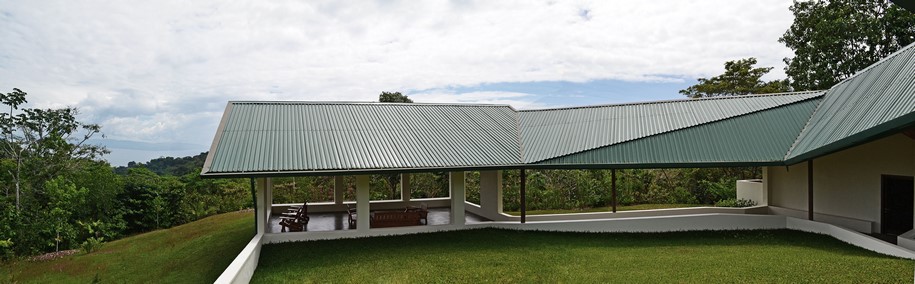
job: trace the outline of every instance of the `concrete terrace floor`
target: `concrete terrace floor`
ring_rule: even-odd
[[[347,230],[355,229],[348,226],[348,218],[346,212],[333,212],[329,213],[309,213],[310,220],[307,226],[307,231],[324,231]],[[450,224],[450,208],[430,208],[427,216],[429,225],[445,225]],[[279,224],[281,215],[273,215],[270,219],[269,233],[281,233],[281,228]],[[481,217],[465,211],[465,223],[475,223],[488,221]]]

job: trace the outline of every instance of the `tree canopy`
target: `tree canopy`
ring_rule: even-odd
[[[786,80],[777,80],[766,82],[762,81],[761,77],[771,71],[774,67],[752,67],[757,63],[757,59],[753,57],[734,61],[729,61],[725,63],[725,72],[720,75],[706,79],[707,78],[699,78],[697,84],[679,91],[679,93],[691,98],[726,96],[755,94],[785,92],[790,90]]]
[[[394,103],[413,103],[413,101],[406,96],[402,94],[399,92],[391,92],[383,91],[379,96],[379,102]]]
[[[826,89],[905,46],[915,41],[915,14],[885,0],[814,0],[812,1],[795,1],[790,8],[795,17],[794,22],[779,40],[794,51],[794,57],[783,59],[787,65],[785,71],[794,90],[815,90]]]

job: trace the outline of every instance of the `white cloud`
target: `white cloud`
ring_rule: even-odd
[[[18,87],[30,93],[34,107],[78,106],[113,139],[209,144],[226,100],[375,100],[381,90],[441,90],[449,87],[499,82],[564,81],[580,82],[601,79],[665,81],[714,75],[723,71],[723,61],[756,56],[762,66],[776,66],[773,78],[783,77],[781,59],[791,52],[776,41],[791,23],[790,0],[754,1],[709,0],[699,1],[385,1],[342,4],[336,1],[0,1],[0,39],[0,89]],[[512,93],[485,93],[457,94],[442,92],[410,95],[420,101],[506,103],[521,109],[538,106],[535,96]]]

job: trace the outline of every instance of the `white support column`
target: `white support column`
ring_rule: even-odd
[[[344,199],[344,195],[346,188],[343,176],[334,176],[334,203],[338,205],[342,204]]]
[[[266,222],[268,214],[267,214],[264,200],[266,200],[265,194],[267,186],[267,178],[258,178],[256,181],[256,191],[255,195],[256,201],[255,203],[257,207],[255,208],[256,212],[257,228],[257,233],[260,234],[267,232],[266,228],[268,223]]]
[[[266,178],[265,190],[264,195],[264,199],[263,199],[265,211],[264,221],[266,225],[267,231],[269,231],[270,225],[270,218],[272,215],[273,193],[273,185],[272,178]]]
[[[763,198],[762,203],[757,205],[768,205],[769,199],[770,190],[769,185],[770,187],[768,173],[769,166],[764,166],[766,167],[762,167],[762,180],[763,194]]]
[[[402,202],[406,204],[405,205],[409,203],[411,198],[411,189],[410,185],[411,185],[410,179],[411,177],[409,173],[404,173],[402,174],[401,175],[401,188]]]
[[[502,171],[496,170],[489,171],[480,171],[480,206],[484,213],[490,216],[483,216],[495,220],[496,216],[500,216],[503,211],[503,201],[502,178]]]
[[[451,225],[465,225],[465,176],[463,171],[456,171],[454,172],[449,172],[451,204],[451,208],[450,221]]]
[[[370,224],[370,206],[369,202],[370,196],[369,179],[369,175],[356,175],[357,205],[357,232],[368,232]]]
[[[267,187],[263,188],[267,191],[264,192],[264,207],[267,208],[267,223],[265,224],[270,224],[270,216],[273,216],[273,178],[267,178]]]

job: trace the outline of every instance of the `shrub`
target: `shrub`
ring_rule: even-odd
[[[101,248],[104,243],[103,240],[105,239],[100,237],[98,238],[94,237],[90,237],[80,245],[81,248],[84,253],[88,254]]]
[[[0,261],[9,259],[13,257],[14,253],[12,249],[13,245],[13,243],[10,238],[5,240],[0,240]]]
[[[728,198],[730,199],[726,199],[720,200],[714,205],[717,207],[747,207],[756,206],[757,204],[755,201],[744,199]]]
[[[702,187],[706,188],[707,193],[712,199],[710,200],[717,200],[719,201],[729,199],[736,199],[736,179],[722,179],[716,182],[706,181],[700,181],[699,183]]]

